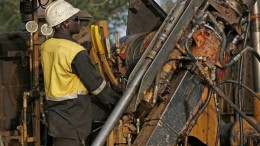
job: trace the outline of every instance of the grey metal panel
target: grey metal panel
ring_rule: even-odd
[[[128,15],[127,30],[127,35],[132,34],[147,32],[150,32],[159,28],[163,22],[167,14],[164,11],[154,0],[130,0]]]
[[[200,82],[197,76],[192,74],[188,71],[182,71],[173,77],[175,78],[171,80],[171,83],[169,87],[172,91],[168,96],[169,100],[160,104],[165,104],[165,106],[161,105],[154,109],[148,117],[146,121],[148,121],[144,125],[134,144],[139,145],[158,145],[163,146],[170,145],[174,144],[179,137],[182,133],[185,128],[184,128],[187,123],[187,121],[190,117],[193,110],[199,107],[201,94],[204,87]],[[159,113],[156,111],[162,111]]]

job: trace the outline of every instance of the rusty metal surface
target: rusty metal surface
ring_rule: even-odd
[[[166,95],[164,97],[164,101],[154,108],[145,120],[144,125],[140,133],[135,141],[133,145],[173,145],[177,143],[177,139],[185,135],[183,135],[189,127],[189,121],[193,115],[192,113],[197,110],[200,104],[200,97],[204,86],[200,83],[199,79],[188,71],[180,71],[170,82],[175,84],[169,84],[169,87],[165,91]]]
[[[145,38],[142,44],[140,49],[140,53],[143,54],[147,48],[149,44],[152,40],[155,34],[155,32],[152,32],[148,34]]]
[[[257,134],[253,134],[248,137],[248,146],[259,146],[260,144],[260,134],[259,133]]]
[[[243,139],[244,145],[245,145],[249,143],[250,136],[253,135],[260,134],[249,124],[244,119],[243,121],[243,129],[244,141]],[[230,145],[234,146],[236,145],[240,145],[240,132],[239,121],[238,121],[236,122],[235,122],[233,127],[231,131],[230,141]],[[252,117],[250,118],[255,124],[260,125],[259,121],[255,120],[256,119]]]
[[[217,53],[220,48],[220,43],[219,41],[213,33],[214,32],[205,29],[201,29],[197,31],[193,34],[194,41],[196,44],[195,46],[191,48],[191,50],[194,56],[201,57],[201,56],[206,57],[206,62],[205,62],[208,67],[212,69],[215,66],[218,59]]]
[[[144,94],[149,88],[154,80],[156,75],[166,61],[169,54],[175,47],[175,46],[180,38],[185,29],[193,18],[193,17],[196,13],[201,5],[203,4],[204,0],[194,0],[187,3],[185,3],[185,9],[183,13],[178,19],[175,25],[176,26],[173,26],[172,30],[168,30],[170,26],[165,28],[164,32],[169,32],[169,34],[166,39],[162,44],[159,50],[153,50],[155,51],[153,52],[158,51],[158,52],[153,59],[151,64],[145,73],[142,79],[142,81],[139,90],[138,97],[139,99],[134,101],[137,103],[134,103],[135,106],[132,105],[131,110],[134,111],[136,107],[141,100],[143,96],[143,92]],[[152,49],[156,48],[158,46],[156,46]],[[130,105],[131,107],[131,104],[134,104],[132,102]]]

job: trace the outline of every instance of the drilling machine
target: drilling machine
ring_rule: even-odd
[[[251,0],[178,0],[167,15],[152,1],[139,1],[131,0],[129,6],[127,36],[123,38],[116,44],[114,53],[117,59],[114,67],[123,94],[115,108],[92,144],[92,146],[102,146],[107,140],[107,145],[183,145],[259,145],[259,134],[260,130],[259,123],[259,63],[260,59],[258,46],[259,37],[257,33],[258,25],[259,2]],[[254,106],[249,113],[243,111],[246,101],[249,107]],[[247,99],[251,97],[251,103]]]
[[[260,82],[259,63],[260,59],[258,42],[259,38],[259,10],[260,2],[255,0],[177,0],[168,14],[153,0],[130,0],[129,4],[127,28],[127,35],[120,39],[116,37],[115,45],[110,48],[106,27],[103,22],[91,27],[93,47],[91,49],[92,59],[97,63],[102,75],[112,87],[122,94],[122,96],[109,117],[98,134],[92,141],[92,146],[113,145],[158,145],[162,146],[171,145],[219,145],[223,146],[232,145],[259,145],[260,137],[260,113],[259,102]],[[28,57],[31,78],[29,92],[24,92],[22,100],[26,103],[29,96],[34,98],[33,106],[34,112],[33,126],[29,128],[28,134],[24,130],[28,125],[26,121],[27,115],[23,115],[23,121],[20,127],[20,135],[16,137],[23,144],[32,143],[36,146],[40,145],[40,121],[37,117],[41,116],[42,97],[39,93],[39,63],[38,53],[39,45],[43,42],[36,31],[31,37],[35,41],[30,41],[30,35],[27,34],[26,40],[31,42]],[[22,111],[27,114],[27,104],[24,104]],[[34,20],[38,23],[37,14],[32,14]]]

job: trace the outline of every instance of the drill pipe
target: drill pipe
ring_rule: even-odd
[[[136,92],[141,79],[142,79],[143,75],[149,66],[152,61],[153,60],[148,60],[150,61],[146,61],[142,68],[138,73],[134,79],[130,84],[128,88],[127,87],[123,95],[120,99],[116,106],[107,120],[103,127],[99,133],[97,137],[91,145],[92,146],[102,146],[105,142],[107,137],[114,127],[115,125],[122,115],[124,110],[127,106],[131,100],[133,96]]]

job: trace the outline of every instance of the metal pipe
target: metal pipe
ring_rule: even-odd
[[[260,42],[259,44],[260,36],[260,1],[258,0],[255,4],[253,9],[251,13],[251,30],[250,34],[251,34],[250,38],[251,42],[251,46],[256,49],[257,52],[260,53]],[[253,60],[253,64],[254,82],[254,87],[256,92],[260,92],[260,75],[259,77],[260,71],[260,65],[257,59],[255,59]]]
[[[123,95],[120,99],[119,101],[112,112],[101,130],[91,145],[92,146],[102,146],[105,142],[108,136],[122,115],[126,107],[127,107],[131,100],[133,96],[136,92],[138,88],[138,86],[145,72],[148,68],[152,61],[149,59],[147,59],[144,63],[141,69],[136,76],[129,85],[126,89]]]
[[[257,52],[260,53],[260,42],[259,44],[260,36],[260,16],[259,18],[260,14],[260,0],[258,0],[255,4],[253,9],[251,12],[251,29],[250,34],[251,34],[250,38],[251,42],[251,46],[256,49]],[[253,63],[254,87],[255,91],[259,93],[257,94],[260,95],[260,75],[259,77],[260,71],[260,65],[257,59],[254,58]],[[254,101],[254,115],[257,121],[260,121],[260,108],[258,107],[260,103],[260,101],[256,99]]]
[[[245,78],[244,77],[243,75],[244,71],[243,73],[244,63],[244,57],[242,56],[240,61],[239,70],[239,78],[238,76],[239,85],[237,89],[238,89],[238,102],[239,108],[242,112],[242,101],[243,103],[241,86],[242,85]],[[243,126],[243,120],[241,116],[239,116],[239,120],[240,132],[240,144],[241,146],[244,145],[244,139],[243,141],[244,133],[243,135],[244,131],[243,133],[244,129],[243,131],[244,124]],[[244,38],[245,38],[243,44],[243,48],[245,48],[246,47],[247,39],[249,31],[250,25],[250,20],[249,20],[246,26],[246,30]]]
[[[257,99],[255,99],[260,101],[260,96],[247,86],[243,84],[240,84],[240,86],[244,88],[253,95],[256,97],[254,98],[258,98]],[[220,81],[219,85],[220,83],[220,85],[224,83],[230,83],[239,85],[239,82],[238,82],[234,80],[223,80],[221,81]]]
[[[28,101],[27,101],[29,94],[29,92],[24,92],[23,97],[23,117],[22,126],[22,130],[23,132],[21,134],[21,140],[22,138],[21,143],[22,146],[27,146],[27,139],[28,135],[27,130],[27,107]]]
[[[153,94],[153,102],[151,103],[155,104],[157,101],[158,92],[159,88],[159,84],[160,76],[161,72],[159,71],[156,76],[154,89]]]

